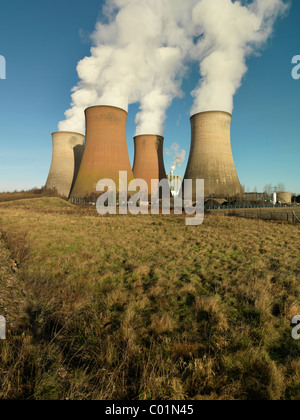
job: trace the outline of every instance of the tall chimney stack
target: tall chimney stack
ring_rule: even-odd
[[[52,163],[46,184],[46,188],[51,189],[55,189],[60,196],[69,197],[73,185],[76,179],[83,153],[84,145],[84,137],[82,134],[71,132],[65,132],[56,132],[52,133],[53,149]]]
[[[97,193],[96,188],[98,182],[103,179],[108,179],[113,180],[118,188],[119,182],[119,171],[127,171],[128,179],[128,183],[134,179],[129,158],[126,135],[127,112],[119,108],[108,106],[93,106],[85,110],[86,122],[86,139],[85,148],[78,176],[71,194],[71,198],[76,199],[83,199]]]
[[[193,180],[193,200],[195,200],[196,184],[196,179],[204,179],[205,183],[205,198],[213,197],[242,197],[242,191],[235,166],[232,152],[230,134],[231,120],[232,116],[228,113],[219,111],[211,111],[197,114],[191,117],[191,129],[192,133],[191,140],[191,150],[185,178]]]
[[[164,138],[160,136],[154,135],[139,135],[134,138],[135,148],[135,155],[133,168],[133,172],[135,179],[142,179],[147,182],[149,195],[149,197],[151,193],[151,180],[159,180],[166,179],[166,173],[164,165],[163,152],[163,148]]]

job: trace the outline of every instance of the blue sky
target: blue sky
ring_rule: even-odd
[[[64,113],[70,103],[70,90],[77,82],[76,66],[78,61],[89,54],[90,46],[89,37],[101,12],[102,0],[54,0],[50,2],[34,0],[12,0],[1,5],[0,26],[0,54],[7,59],[7,80],[0,80],[0,191],[27,189],[45,184],[51,162],[52,148],[51,133],[57,130],[57,123],[64,118]],[[232,124],[232,144],[235,161],[241,183],[252,190],[255,186],[260,191],[267,184],[284,183],[288,191],[300,193],[300,172],[299,168],[300,146],[300,81],[291,78],[293,56],[300,55],[300,2],[295,0],[287,17],[277,22],[273,36],[261,54],[248,60],[249,69],[236,96]],[[190,94],[197,84],[199,77],[198,68],[195,64],[189,69],[183,84],[184,98],[175,100],[169,110],[165,126],[165,148],[169,148],[176,141],[187,153],[186,161],[176,174],[184,175],[190,146],[190,125],[189,118],[192,101]],[[133,163],[133,138],[135,130],[134,119],[139,105],[132,105],[129,109],[127,136],[130,158]],[[165,165],[168,172],[173,159],[165,154]]]

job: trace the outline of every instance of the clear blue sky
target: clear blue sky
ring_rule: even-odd
[[[64,118],[64,113],[70,103],[70,90],[77,82],[76,63],[90,52],[89,37],[101,12],[102,0],[55,0],[51,2],[36,0],[11,0],[1,5],[0,26],[0,52],[7,60],[7,80],[0,80],[0,191],[18,190],[44,185],[50,168],[52,149],[51,133],[57,130],[57,123]],[[232,143],[234,156],[241,183],[252,189],[256,186],[261,191],[266,183],[284,183],[288,191],[300,193],[300,80],[294,81],[291,76],[293,56],[300,55],[300,1],[294,0],[289,16],[277,23],[274,35],[261,55],[248,60],[249,70],[235,99],[232,127]],[[175,100],[168,112],[165,134],[165,148],[169,147],[176,141],[189,155],[190,141],[190,129],[189,116],[192,99],[190,95],[198,81],[198,69],[195,65],[190,70],[182,87],[186,94],[183,99]],[[134,105],[129,108],[128,127],[128,146],[131,162],[133,158],[134,119],[138,108]],[[166,170],[170,169],[172,159],[165,154]],[[184,175],[187,162],[176,173]]]

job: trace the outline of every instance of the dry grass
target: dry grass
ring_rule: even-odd
[[[37,198],[46,197],[52,197],[57,196],[57,194],[56,190],[52,189],[48,189],[45,187],[41,187],[43,188],[35,188],[31,190],[27,191],[13,192],[6,192],[0,193],[0,203],[3,202],[8,202],[20,200]]]
[[[22,306],[26,309],[17,326],[10,329],[8,341],[0,343],[0,398],[60,399],[266,399],[300,399],[300,370],[299,343],[291,338],[291,318],[300,312],[299,227],[271,222],[208,215],[203,226],[187,227],[182,216],[117,216],[99,217],[94,208],[75,207],[56,197],[0,204],[0,225],[12,256],[20,260],[19,282],[26,294]]]

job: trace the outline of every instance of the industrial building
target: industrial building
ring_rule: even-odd
[[[64,197],[69,197],[72,188],[77,176],[83,154],[84,146],[84,137],[82,134],[71,132],[56,132],[52,134],[53,150],[52,161],[50,170],[46,184],[46,188],[56,190],[57,194]]]
[[[154,135],[141,135],[134,138],[135,149],[135,153],[133,169],[133,174],[136,179],[141,179],[147,182],[148,187],[149,197],[152,190],[152,181],[156,180],[160,181],[166,178],[166,173],[164,164],[163,153],[163,148],[164,138],[160,136]],[[157,185],[153,187],[157,189]]]
[[[277,192],[277,199],[278,203],[283,204],[288,204],[288,205],[292,204],[292,193],[286,192]]]
[[[174,175],[172,172],[169,176],[168,174],[167,177],[170,187],[170,190],[173,197],[179,196],[182,185],[182,177],[177,175]]]
[[[86,127],[86,138],[84,147],[84,136],[76,133],[63,132],[53,133],[53,156],[51,168],[47,182],[47,188],[55,188],[59,195],[69,197],[72,202],[76,203],[94,200],[105,191],[97,191],[97,185],[100,180],[108,179],[114,181],[118,189],[120,172],[127,172],[127,188],[129,183],[135,179],[141,179],[147,181],[149,196],[152,189],[152,180],[159,180],[168,179],[172,195],[177,196],[181,194],[185,195],[184,184],[181,177],[173,174],[166,175],[163,156],[163,149],[164,137],[156,135],[139,135],[134,138],[135,152],[133,168],[130,163],[126,136],[127,114],[125,110],[111,106],[93,106],[85,109]],[[230,136],[231,114],[220,111],[211,111],[196,114],[191,117],[191,149],[188,163],[184,179],[193,181],[193,193],[192,200],[196,200],[196,179],[205,180],[205,199],[243,199],[243,194],[233,159]],[[291,196],[284,195],[282,199],[286,202],[291,201]]]
[[[193,200],[195,200],[196,182],[197,179],[204,179],[205,183],[205,198],[214,197],[214,198],[231,197],[242,197],[243,193],[236,170],[232,153],[230,133],[232,114],[220,111],[211,111],[197,114],[191,117],[191,150],[187,168],[184,179],[189,179],[193,180]],[[183,188],[183,194],[185,193]]]
[[[92,196],[101,194],[101,191],[96,192],[96,187],[98,182],[103,179],[109,179],[114,181],[118,190],[119,180],[119,171],[126,171],[128,176],[128,183],[134,179],[128,152],[126,136],[127,112],[122,109],[110,106],[94,106],[85,109],[86,123],[86,137],[85,148],[79,172],[73,189],[71,195],[71,201],[76,202],[81,201]]]

